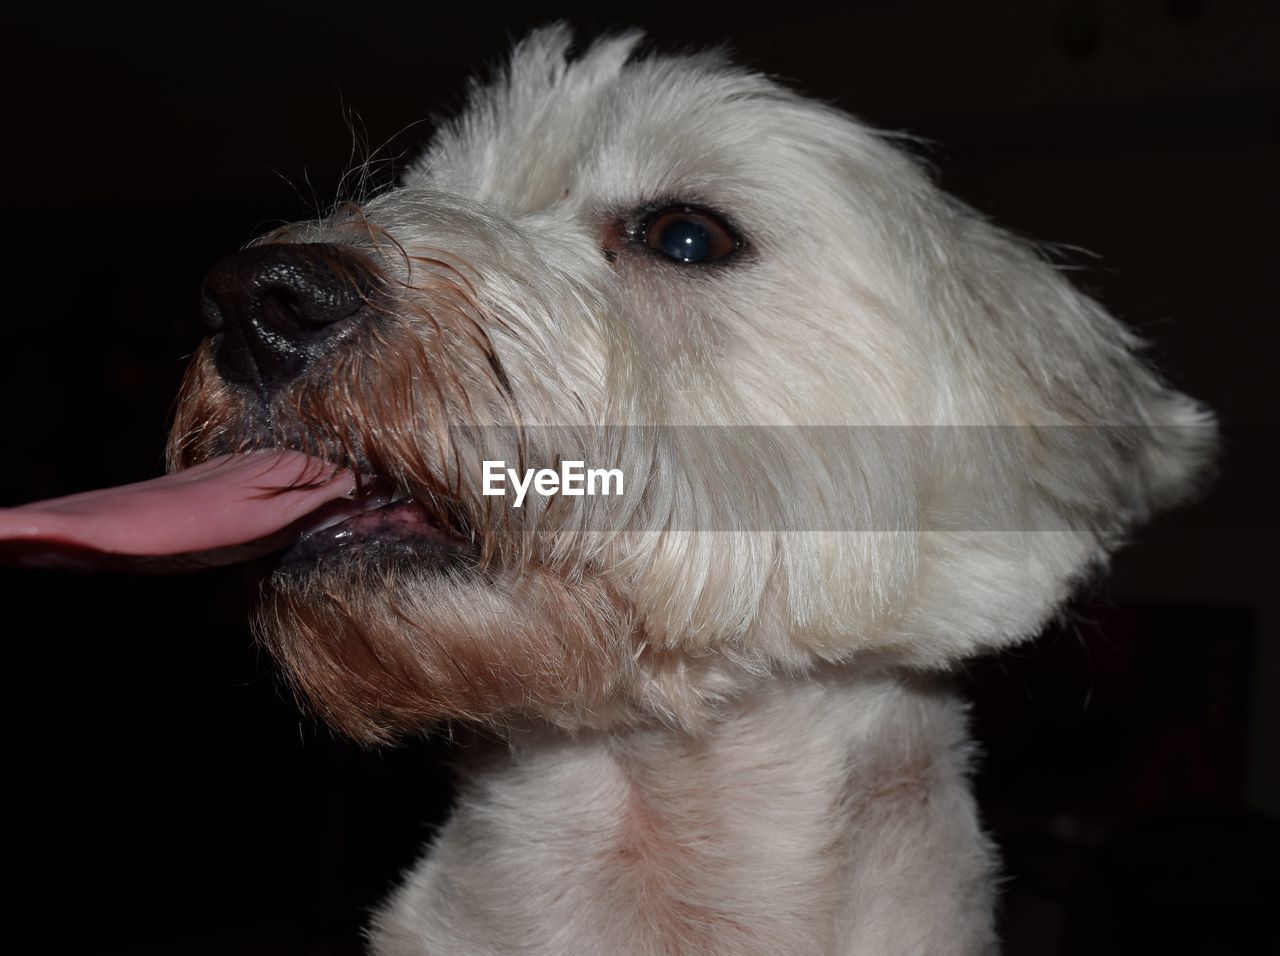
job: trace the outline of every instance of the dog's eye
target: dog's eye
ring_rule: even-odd
[[[687,264],[712,263],[736,253],[741,241],[721,219],[708,211],[686,206],[665,208],[651,216],[643,228],[643,239],[649,247],[675,261]]]

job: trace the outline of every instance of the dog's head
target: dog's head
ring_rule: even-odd
[[[580,727],[651,715],[686,724],[766,674],[830,664],[935,666],[1031,634],[1135,521],[1188,492],[1213,448],[1211,418],[1143,366],[1133,337],[1033,251],[939,192],[913,160],[858,121],[712,56],[635,59],[633,35],[602,41],[570,60],[566,33],[552,28],[522,42],[502,76],[475,94],[394,189],[324,219],[283,229],[213,268],[204,305],[213,332],[191,365],[171,441],[174,468],[249,448],[289,447],[348,466],[361,475],[362,494],[287,550],[265,587],[257,627],[307,699],[338,728],[371,741],[451,716],[498,720],[513,712]],[[486,496],[482,461],[498,459],[519,471],[575,460],[625,474],[622,496]]]

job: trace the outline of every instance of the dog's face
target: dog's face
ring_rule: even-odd
[[[340,729],[373,741],[450,716],[497,720],[515,712],[580,727],[651,715],[687,724],[768,672],[840,661],[931,666],[1032,633],[1130,522],[1185,492],[1213,444],[1208,416],[1164,386],[1134,357],[1134,340],[1030,251],[939,193],[910,159],[850,118],[711,57],[633,60],[634,37],[603,41],[572,62],[560,30],[527,39],[500,80],[475,94],[465,116],[444,129],[397,188],[321,221],[288,227],[214,268],[205,286],[212,335],[192,363],[172,437],[174,467],[249,448],[291,447],[355,467],[367,486],[337,525],[313,530],[287,551],[265,586],[257,627],[307,699]],[[521,469],[573,458],[626,474],[624,496],[512,500],[482,494],[482,460],[498,458]]]

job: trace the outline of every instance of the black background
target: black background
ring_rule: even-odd
[[[1009,954],[1264,952],[1274,948],[1280,764],[1280,601],[1275,582],[1272,446],[1276,365],[1280,7],[1196,0],[961,4],[914,0],[847,4],[842,12],[666,4],[632,8],[409,4],[197,4],[159,9],[31,5],[5,15],[5,189],[0,504],[153,476],[182,365],[199,338],[195,291],[208,264],[275,224],[309,215],[338,196],[342,172],[376,146],[386,177],[430,134],[425,118],[457,107],[469,75],[494,62],[526,28],[565,16],[585,35],[637,23],[664,49],[727,43],[740,58],[882,126],[917,133],[943,185],[1021,234],[1073,248],[1078,280],[1155,343],[1156,360],[1178,386],[1214,406],[1227,426],[1222,478],[1204,502],[1159,521],[1116,559],[1113,575],[1078,600],[1067,624],[1021,650],[970,666],[959,677],[976,703],[977,730],[987,754],[978,783],[984,814],[1008,862],[1004,931]],[[411,860],[448,803],[448,746],[433,741],[373,754],[336,740],[299,714],[248,636],[238,570],[171,579],[3,571],[9,923],[42,939],[39,950],[104,953],[354,953],[364,912]]]

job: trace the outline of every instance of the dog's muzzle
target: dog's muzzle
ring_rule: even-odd
[[[265,396],[298,377],[314,359],[331,349],[368,318],[382,279],[371,262],[354,250],[326,243],[272,244],[250,248],[222,259],[207,272],[202,289],[201,310],[205,326],[214,337],[214,363],[225,380],[250,387]]]

